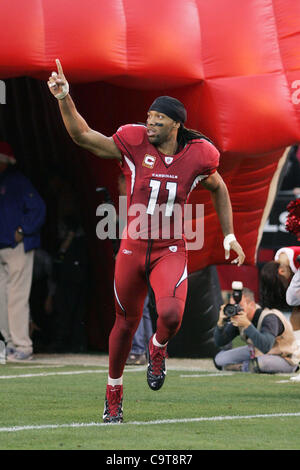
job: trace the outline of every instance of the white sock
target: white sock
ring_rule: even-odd
[[[119,377],[121,378],[114,379],[109,376],[108,377],[108,385],[113,386],[119,385],[123,385],[123,376]]]
[[[159,343],[158,342],[156,339],[156,335],[155,333],[152,340],[154,345],[155,346],[161,348],[163,348],[169,343],[167,342],[163,345]]]

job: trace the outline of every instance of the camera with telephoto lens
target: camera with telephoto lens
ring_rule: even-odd
[[[229,321],[231,317],[232,317],[238,314],[242,309],[242,307],[238,304],[241,300],[243,292],[243,283],[239,281],[233,281],[232,284],[232,295],[235,302],[235,304],[226,304],[224,308],[224,313],[226,317],[226,321]]]

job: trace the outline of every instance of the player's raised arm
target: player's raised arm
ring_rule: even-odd
[[[51,92],[58,100],[60,109],[65,126],[72,140],[78,145],[86,149],[97,156],[105,158],[113,158],[121,160],[121,154],[111,137],[108,137],[90,128],[84,118],[79,114],[69,93],[69,85],[64,74],[60,61],[56,58],[57,72],[52,72],[52,73],[48,81],[48,85]]]
[[[245,259],[245,255],[242,248],[234,236],[233,227],[233,219],[231,202],[226,184],[218,172],[215,172],[202,182],[202,185],[211,192],[212,200],[219,219],[224,236],[224,240],[225,258],[228,260],[231,248],[238,256],[230,263],[242,265]]]

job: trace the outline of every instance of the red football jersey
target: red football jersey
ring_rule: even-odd
[[[145,126],[132,124],[121,126],[113,136],[114,141],[122,154],[121,168],[126,178],[128,210],[127,229],[129,238],[162,239],[182,238],[183,232],[183,226],[184,206],[190,193],[199,182],[215,172],[219,164],[219,152],[208,140],[201,138],[189,141],[181,151],[174,155],[167,155],[160,153],[156,147],[149,142]]]

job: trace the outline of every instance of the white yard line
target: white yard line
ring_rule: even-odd
[[[48,372],[34,373],[23,374],[5,375],[0,375],[0,380],[8,379],[29,378],[39,377],[56,376],[66,376],[86,374],[95,374],[108,373],[108,368],[103,369],[91,369],[81,370]],[[211,373],[210,371],[206,371],[192,368],[181,367],[171,367],[167,369],[170,371],[178,371],[203,372],[199,374],[181,374],[180,377],[183,378],[199,378],[218,377],[231,376],[240,373],[238,372],[221,372]],[[125,368],[124,372],[138,372],[146,370],[146,366],[130,366]],[[30,366],[23,367],[19,366],[13,368],[15,369],[19,368],[27,371]],[[281,380],[275,383],[284,383],[291,382],[291,378],[290,380]],[[43,367],[52,367],[55,368],[63,366],[52,365],[54,366],[40,366]],[[276,374],[279,376],[289,376],[289,374]],[[39,365],[34,367],[40,367]]]
[[[14,365],[13,369],[21,369],[25,370],[30,369],[36,369],[58,368],[67,367],[64,365],[44,365],[31,365],[27,363],[25,364],[27,365],[23,364],[25,365],[16,366]]]
[[[234,372],[223,372],[225,373],[219,372],[221,373],[216,373],[198,374],[181,374],[180,377],[185,378],[195,378],[202,377],[206,378],[211,377],[219,377],[230,376],[234,375]]]
[[[7,379],[28,378],[40,377],[53,376],[71,375],[90,374],[108,373],[108,369],[103,369],[99,370],[95,369],[91,370],[87,369],[89,370],[70,371],[60,372],[45,372],[41,373],[21,374],[11,375],[1,376],[0,374],[0,380],[3,379]],[[125,372],[138,372],[145,369],[137,368],[135,369],[131,369],[127,370],[126,368]]]
[[[61,375],[73,375],[99,373],[107,373],[108,369],[106,368],[101,370],[97,369],[92,369],[69,371],[65,371],[33,373],[24,374],[4,375],[0,375],[0,380],[3,379],[29,378],[38,377],[52,376]],[[169,370],[178,371],[205,372],[200,375],[194,375],[195,377],[198,376],[208,377],[209,376],[217,376],[232,375],[232,373],[221,373],[211,374],[208,370],[207,372],[196,368],[176,367],[171,367],[167,369]],[[138,372],[146,370],[146,366],[130,366],[125,368],[125,372]],[[31,366],[27,366],[22,369],[27,370]],[[193,375],[186,375],[186,377],[193,377]],[[55,368],[60,366],[53,365],[52,367]],[[21,366],[18,367],[22,368]]]
[[[107,370],[87,370],[85,371],[75,371],[55,372],[48,372],[32,374],[22,374],[14,375],[0,376],[0,380],[3,379],[8,379],[25,378],[44,377],[48,376],[69,375],[89,374],[92,373],[107,373]]]
[[[184,423],[226,421],[238,420],[261,419],[291,417],[300,417],[300,412],[295,413],[281,413],[265,414],[245,415],[223,416],[204,417],[192,418],[172,419],[149,421],[134,421],[126,423],[126,422],[121,425],[123,427],[127,425],[141,426]],[[91,422],[89,423],[77,423],[55,424],[33,425],[23,426],[1,427],[0,432],[12,432],[36,430],[67,428],[77,428],[100,427],[114,426],[117,424],[110,424]]]

